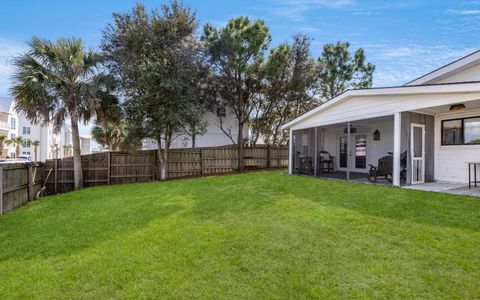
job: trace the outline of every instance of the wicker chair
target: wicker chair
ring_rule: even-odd
[[[393,166],[393,157],[389,155],[383,157],[378,160],[378,166],[369,165],[370,167],[368,180],[372,182],[376,182],[377,181],[377,177],[384,177],[387,181],[392,182]]]

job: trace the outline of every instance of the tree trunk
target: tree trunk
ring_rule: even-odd
[[[191,137],[192,139],[192,143],[191,148],[193,149],[197,146],[195,145],[196,143],[196,135],[194,132]]]
[[[20,147],[18,143],[16,146],[16,158],[18,159],[20,155]]]
[[[237,138],[238,150],[238,169],[239,171],[243,171],[244,169],[244,143],[243,138],[244,140],[243,133],[244,122],[239,122],[238,125],[238,134]]]
[[[166,180],[167,178],[167,170],[168,150],[169,146],[167,141],[165,144],[165,148],[162,152],[161,141],[161,137],[159,137],[157,141],[158,145],[158,160],[157,173],[157,177],[161,180]]]
[[[83,188],[83,175],[81,159],[80,144],[80,139],[79,135],[78,122],[75,118],[71,118],[72,141],[73,146],[73,150],[74,184],[74,189],[77,190]]]
[[[36,163],[37,161],[37,146],[34,146],[35,160]]]

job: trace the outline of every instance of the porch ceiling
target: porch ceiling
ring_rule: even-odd
[[[449,112],[455,113],[472,110],[480,110],[480,100],[472,100],[474,101],[463,102],[459,101],[459,102],[454,104],[464,104],[465,108],[461,110],[452,111],[450,110],[451,104],[436,106],[418,110],[413,111],[415,112],[433,115],[436,114],[451,113]]]

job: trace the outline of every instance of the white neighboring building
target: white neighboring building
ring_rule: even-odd
[[[4,135],[7,139],[11,139],[18,136],[18,118],[13,106],[13,102],[8,98],[4,97],[0,97],[0,135]],[[3,153],[2,158],[15,156],[15,149],[14,145],[8,146],[4,143],[4,149]]]
[[[203,135],[197,135],[195,143],[196,147],[213,147],[233,144],[232,140],[222,131],[217,114],[210,112],[208,112],[203,116],[207,123],[206,133]],[[224,113],[222,128],[231,134],[233,139],[236,143],[238,134],[238,123],[234,113],[227,109]],[[187,135],[183,135],[176,138],[172,143],[171,148],[191,148],[192,144],[191,137]],[[151,139],[147,139],[143,141],[142,149],[145,150],[157,149],[157,142]],[[248,139],[248,126],[245,126],[243,136]]]
[[[68,125],[64,124],[59,132],[54,132],[53,126],[49,125],[33,124],[28,120],[24,114],[15,112],[14,103],[10,98],[4,97],[0,97],[0,134],[5,135],[9,139],[19,136],[23,136],[24,142],[20,149],[21,155],[30,155],[34,161],[35,153],[32,142],[36,140],[40,141],[40,145],[37,148],[38,161],[43,161],[47,159],[60,158],[73,155],[72,146],[71,128]],[[82,154],[87,154],[91,153],[90,144],[90,135],[83,135],[81,138],[81,148]],[[4,157],[8,156],[15,159],[15,146],[4,146]]]

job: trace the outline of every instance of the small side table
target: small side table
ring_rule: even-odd
[[[477,165],[480,165],[480,161],[476,161],[472,162],[466,162],[468,165],[468,169],[469,185],[469,189],[471,188],[472,182],[476,188],[477,187],[477,183],[480,183],[480,181],[477,180]],[[473,168],[473,181],[472,178],[472,166]]]

